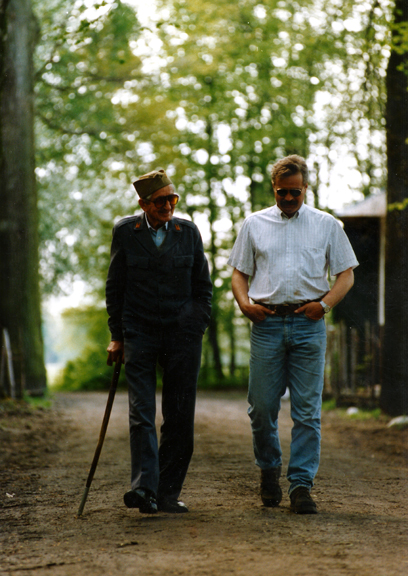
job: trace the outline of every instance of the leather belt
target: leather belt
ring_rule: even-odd
[[[315,300],[309,300],[294,304],[281,304],[275,305],[271,304],[267,304],[260,302],[254,301],[254,303],[262,306],[272,311],[279,316],[285,316],[293,313],[299,308],[305,304],[312,302],[319,302],[325,296],[323,296]]]

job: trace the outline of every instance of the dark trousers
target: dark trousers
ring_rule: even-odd
[[[168,496],[178,499],[193,452],[194,438],[194,422],[197,380],[201,361],[202,333],[187,333],[179,329],[139,328],[125,331],[125,368],[129,389],[129,414],[131,461],[131,487],[148,489],[159,497]],[[155,425],[156,405],[156,372],[157,362],[163,369],[162,408],[163,419],[160,431],[160,447],[158,443]]]

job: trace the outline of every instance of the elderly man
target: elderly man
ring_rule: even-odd
[[[324,315],[344,297],[354,283],[353,269],[358,263],[350,244],[339,222],[329,214],[305,205],[304,200],[308,184],[308,170],[304,159],[294,154],[277,162],[272,168],[272,184],[277,205],[251,215],[245,220],[228,262],[233,266],[232,289],[241,311],[252,321],[250,370],[248,400],[256,464],[261,468],[261,496],[264,506],[278,506],[282,498],[282,491],[279,484],[282,462],[282,454],[278,431],[278,415],[282,396],[288,386],[290,393],[293,425],[290,457],[287,474],[292,512],[302,514],[317,513],[317,507],[310,494],[318,468],[320,455],[320,422],[326,340]],[[329,268],[336,280],[331,290],[327,278]]]
[[[202,338],[209,321],[211,307],[212,287],[200,233],[192,221],[172,217],[179,198],[171,181],[162,169],[141,176],[134,184],[143,213],[120,220],[114,227],[109,271],[106,286],[106,302],[112,339],[108,348],[108,364],[124,354],[126,376],[129,388],[129,415],[131,458],[131,489],[123,496],[127,508],[138,508],[141,513],[154,513],[158,511],[181,513],[189,511],[184,503],[178,500],[193,451],[194,418],[197,380],[200,366]],[[162,420],[159,448],[155,428],[156,363],[162,367]]]

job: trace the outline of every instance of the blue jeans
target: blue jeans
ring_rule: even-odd
[[[291,400],[291,415],[293,422],[290,457],[287,476],[290,483],[289,494],[299,485],[311,488],[319,466],[321,430],[321,398],[323,389],[326,342],[326,332],[324,319],[317,321],[310,320],[303,314],[293,315],[282,317],[268,315],[262,322],[253,325],[251,336],[251,353],[248,401],[250,405],[248,412],[251,422],[256,463],[262,470],[282,466],[282,456],[278,428],[278,415],[281,405],[281,398],[288,386]]]

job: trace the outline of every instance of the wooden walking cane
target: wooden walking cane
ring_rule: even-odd
[[[96,469],[103,444],[106,432],[117,387],[122,363],[122,355],[120,355],[119,359],[116,361],[110,387],[106,408],[100,432],[99,439],[91,466],[86,485],[78,511],[77,516],[81,516],[86,502],[89,491]]]

